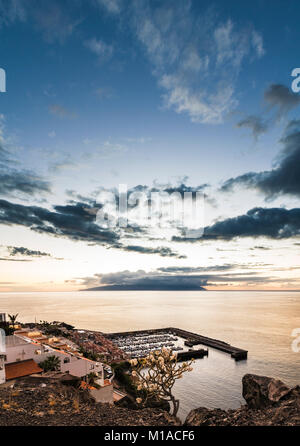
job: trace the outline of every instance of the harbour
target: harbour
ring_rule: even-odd
[[[248,351],[233,346],[223,341],[204,336],[174,327],[166,328],[142,330],[111,333],[104,335],[113,342],[123,351],[132,358],[140,358],[148,354],[152,349],[159,349],[163,347],[171,348],[174,352],[178,351],[178,359],[184,357],[185,359],[198,358],[202,358],[208,355],[208,350],[201,348],[194,351],[193,347],[199,345],[213,348],[231,355],[235,361],[246,360],[248,356]],[[189,347],[189,350],[185,350],[183,346],[175,345],[179,338],[183,339],[185,347]]]

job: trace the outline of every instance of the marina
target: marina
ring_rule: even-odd
[[[204,336],[174,327],[167,328],[111,333],[105,335],[121,350],[130,358],[142,358],[154,350],[159,350],[164,347],[169,348],[178,353],[178,357],[201,357],[208,356],[208,351],[201,348],[195,351],[194,346],[204,346],[213,348],[229,354],[237,361],[242,360],[246,360],[248,355],[248,351],[235,347],[226,342]]]

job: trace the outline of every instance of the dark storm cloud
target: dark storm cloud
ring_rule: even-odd
[[[17,225],[27,227],[36,232],[49,234],[58,237],[62,237],[77,241],[93,242],[97,244],[113,244],[118,238],[114,232],[99,227],[95,222],[94,209],[86,204],[78,203],[73,206],[56,206],[55,212],[38,206],[26,206],[12,203],[5,200],[0,200],[0,223],[8,225]]]
[[[299,120],[289,122],[284,136],[281,140],[283,147],[277,166],[272,170],[260,172],[249,172],[237,177],[227,180],[223,185],[221,189],[224,192],[232,190],[234,186],[242,186],[254,188],[265,194],[266,198],[270,199],[282,194],[286,194],[300,196],[300,120]]]
[[[280,118],[291,110],[296,107],[300,104],[300,98],[299,94],[293,92],[287,87],[281,84],[273,84],[265,91],[264,96],[265,101],[269,104],[271,108],[275,108],[277,110],[277,114],[278,118]]]
[[[10,256],[19,256],[17,255],[32,257],[51,257],[51,254],[35,250],[31,250],[27,248],[23,247],[19,247],[9,246],[7,248],[10,254]]]
[[[0,200],[0,224],[25,226],[36,232],[53,236],[67,238],[74,241],[83,241],[98,245],[98,244],[122,250],[147,254],[157,254],[163,257],[186,258],[168,247],[146,247],[135,245],[126,245],[119,242],[120,236],[112,230],[103,229],[95,223],[96,218],[96,214],[101,205],[83,203],[79,202],[62,206],[54,206],[54,212],[42,207],[32,206],[26,206],[12,203],[4,200]],[[11,252],[26,255],[26,248],[13,248]],[[27,252],[36,252],[29,250]]]
[[[253,237],[251,238],[264,237],[280,240],[300,236],[300,208],[297,208],[289,210],[281,208],[255,208],[248,211],[246,214],[216,222],[215,224],[205,227],[203,236],[200,240],[231,240],[238,237]],[[188,241],[183,237],[173,237],[173,241]],[[191,242],[197,241],[192,238]]]
[[[251,115],[238,122],[236,125],[239,128],[248,128],[250,129],[252,133],[254,138],[257,140],[259,136],[265,133],[268,129],[268,125],[261,117],[253,115]]]
[[[187,257],[174,251],[168,247],[163,247],[151,248],[142,246],[134,245],[129,245],[127,246],[121,245],[119,246],[122,250],[135,252],[149,254],[157,254],[163,257],[172,257],[180,259],[184,259]]]
[[[49,193],[51,189],[49,182],[32,173],[23,171],[19,171],[12,169],[6,169],[0,168],[0,194],[11,194],[15,192],[20,192],[32,196],[38,193],[42,193],[44,192]]]

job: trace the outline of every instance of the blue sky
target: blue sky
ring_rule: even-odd
[[[0,164],[2,211],[1,270],[0,285],[3,290],[75,289],[91,285],[105,285],[109,274],[114,273],[115,287],[125,277],[119,272],[141,270],[137,278],[129,275],[129,281],[152,279],[179,280],[180,270],[166,273],[158,268],[211,268],[212,273],[232,263],[229,276],[196,276],[196,270],[185,272],[188,279],[208,288],[299,288],[292,269],[297,261],[300,224],[294,214],[282,214],[281,210],[299,209],[298,170],[285,173],[298,159],[298,126],[289,124],[299,119],[299,95],[291,91],[291,70],[299,65],[298,54],[300,5],[296,0],[291,2],[257,0],[252,2],[222,1],[78,0],[74,1],[0,0],[0,67],[6,70],[8,92],[0,94],[0,139],[3,159]],[[87,223],[86,209],[97,205],[99,191],[116,189],[120,183],[132,188],[141,185],[163,189],[180,184],[194,189],[206,183],[205,225],[209,234],[213,227],[214,235],[193,243],[163,234],[136,233],[99,234],[98,239],[91,239],[82,223]],[[229,220],[245,216],[252,208],[273,209],[282,226],[268,231],[262,227],[269,224],[261,213],[249,222],[252,230],[236,228],[240,221]],[[70,223],[61,222],[71,209],[56,210],[57,205],[84,209]],[[32,212],[32,205],[39,209],[39,223],[25,220]],[[14,216],[8,214],[7,203],[17,207]],[[230,226],[230,236],[224,234],[225,223]],[[11,251],[12,246],[28,250]],[[54,213],[46,218],[45,210]],[[230,179],[230,187],[222,187]]]

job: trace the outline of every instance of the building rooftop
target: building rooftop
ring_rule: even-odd
[[[25,345],[29,344],[28,343],[27,341],[20,337],[15,335],[10,335],[12,336],[6,336],[5,338],[6,348],[18,346]]]
[[[41,373],[43,370],[36,364],[34,360],[30,359],[31,360],[27,360],[13,363],[5,365],[5,368],[6,380],[10,380],[27,376],[37,373]]]

